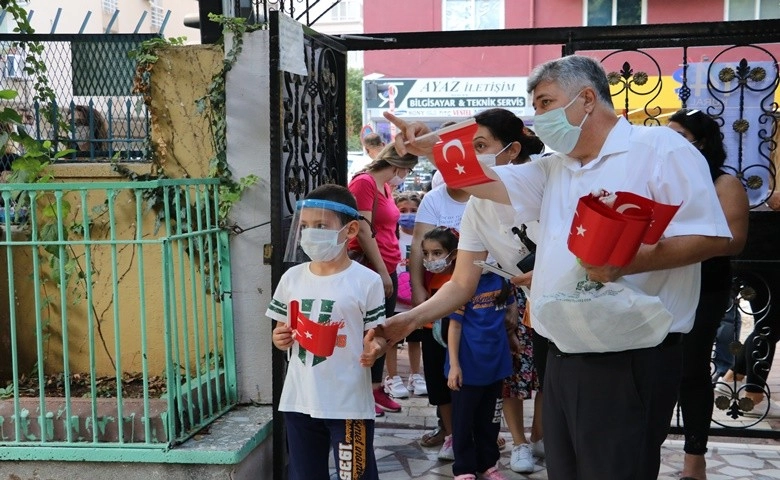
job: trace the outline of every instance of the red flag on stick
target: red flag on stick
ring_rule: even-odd
[[[580,198],[572,223],[568,240],[569,250],[586,263],[599,266],[607,264],[620,267],[624,266],[631,262],[642,243],[652,244],[658,241],[679,207],[660,203],[630,192],[617,192],[614,197],[614,203],[610,206],[604,203],[599,196],[587,195]]]
[[[300,312],[298,302],[293,300],[288,307],[288,313],[290,320],[290,326],[293,331],[293,336],[299,343],[301,347],[311,352],[316,356],[325,357],[332,355],[336,344],[336,340],[339,328],[339,324],[335,322],[323,323],[313,322]]]
[[[450,188],[459,188],[486,183],[494,181],[483,172],[483,167],[478,160],[472,144],[473,137],[479,127],[473,118],[451,127],[434,132],[440,137],[441,141],[435,144],[433,152],[435,164],[441,172],[445,182]]]

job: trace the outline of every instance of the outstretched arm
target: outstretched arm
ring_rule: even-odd
[[[473,264],[474,260],[484,260],[486,252],[471,252],[459,250],[454,272],[450,280],[446,283],[429,299],[420,305],[407,312],[403,312],[388,319],[378,334],[382,335],[392,343],[399,341],[413,331],[436,319],[447,316],[469,301],[474,294],[483,269]]]

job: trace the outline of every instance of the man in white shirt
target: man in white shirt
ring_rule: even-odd
[[[596,60],[574,55],[543,64],[534,71],[528,83],[536,113],[533,127],[542,141],[558,153],[525,165],[498,167],[488,174],[497,181],[466,188],[474,196],[514,206],[516,224],[539,219],[541,228],[531,293],[531,305],[559,292],[558,278],[576,272],[594,282],[618,282],[632,289],[640,300],[656,302],[672,319],[657,328],[658,345],[619,351],[563,351],[555,345],[578,339],[574,328],[566,332],[567,318],[534,312],[534,328],[551,342],[546,374],[543,418],[549,480],[656,479],[660,465],[660,447],[668,431],[681,375],[682,335],[692,328],[700,281],[698,263],[725,250],[731,237],[704,160],[695,148],[669,129],[633,126],[615,116],[605,72]],[[634,260],[624,267],[581,264],[567,248],[567,240],[578,199],[597,189],[632,192],[665,204],[682,205],[657,244],[641,246]],[[384,328],[384,335],[394,341],[410,329],[448,310],[451,304],[462,303],[472,294],[469,282],[460,281],[471,266],[458,263],[452,278],[429,301],[393,320]],[[390,117],[403,133],[395,141],[413,152],[430,150],[430,141],[414,141],[426,128]],[[621,322],[621,318],[605,314],[593,323]],[[606,329],[600,335],[606,339],[613,333]]]

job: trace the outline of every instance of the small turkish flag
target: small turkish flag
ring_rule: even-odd
[[[642,243],[652,244],[658,241],[679,207],[660,203],[630,192],[616,192],[614,203],[610,206],[602,202],[598,196],[587,195],[579,199],[572,223],[568,240],[569,250],[586,263],[598,266],[607,264],[620,267],[624,266],[632,261]]]
[[[435,144],[433,151],[435,164],[441,173],[446,184],[451,188],[461,188],[486,183],[494,181],[484,173],[482,164],[478,161],[472,143],[473,137],[479,127],[473,118],[436,132],[441,141]]]
[[[602,265],[607,264],[614,246],[618,243],[623,230],[623,222],[618,214],[596,198],[589,195],[579,200],[571,226],[568,242],[569,250],[584,262],[593,265]]]
[[[311,352],[316,356],[325,357],[332,355],[335,347],[339,326],[338,322],[321,323],[313,322],[300,312],[298,301],[292,300],[288,308],[289,324],[293,331],[293,336],[299,343],[301,347]]]

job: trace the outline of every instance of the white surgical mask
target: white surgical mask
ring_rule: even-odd
[[[440,273],[444,271],[450,264],[450,260],[448,259],[452,252],[444,257],[438,259],[430,260],[423,260],[423,265],[426,270],[432,273]]]
[[[572,105],[582,92],[582,89],[567,105],[549,111],[539,115],[534,115],[534,128],[536,133],[543,142],[555,151],[568,154],[574,150],[582,130],[581,128],[588,117],[589,113],[586,114],[579,126],[575,126],[570,124],[566,116],[565,110]]]
[[[339,234],[346,226],[339,230],[334,230],[310,228],[303,229],[300,234],[300,238],[299,243],[305,254],[313,261],[319,261],[326,262],[335,259],[343,249],[346,241],[339,243],[338,238]]]
[[[404,179],[400,177],[396,174],[394,177],[390,179],[387,183],[392,186],[399,186],[404,183]]]
[[[476,157],[479,162],[483,165],[488,167],[492,167],[496,165],[496,160],[498,156],[509,148],[513,143],[509,143],[497,153],[494,154],[490,153],[477,154]]]

